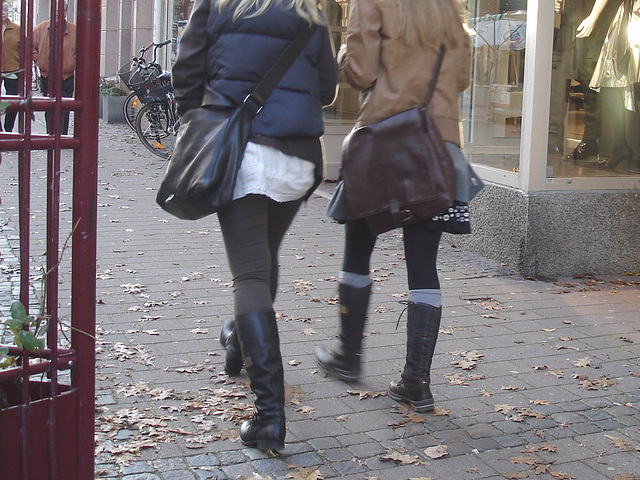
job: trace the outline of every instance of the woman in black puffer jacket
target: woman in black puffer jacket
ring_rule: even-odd
[[[337,71],[325,18],[319,10],[316,0],[197,0],[180,43],[172,77],[179,114],[202,105],[204,90],[208,90],[208,104],[222,107],[239,106],[298,33],[312,24],[319,25],[310,41],[280,82],[254,120],[231,204],[221,209],[218,214],[234,284],[234,303],[235,321],[226,323],[221,334],[221,341],[227,350],[225,368],[230,375],[238,374],[244,362],[255,397],[255,412],[252,419],[242,425],[240,435],[243,444],[267,450],[284,449],[285,427],[283,369],[273,303],[277,290],[279,245],[301,204],[320,182],[322,173],[322,153],[320,138],[324,131],[322,107],[333,103],[337,81]]]

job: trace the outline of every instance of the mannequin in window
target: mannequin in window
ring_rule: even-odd
[[[638,82],[638,72],[632,59],[631,53],[628,30],[630,18],[636,0],[625,0],[619,7],[615,16],[611,23],[589,86],[590,88],[601,92],[602,97],[608,108],[608,119],[611,123],[614,134],[614,142],[611,156],[606,158],[601,155],[598,161],[598,166],[602,168],[613,169],[623,162],[630,166],[634,153],[627,141],[626,127],[629,116],[626,110],[635,111],[635,106],[632,100],[632,94],[633,84]],[[597,0],[596,4],[604,0]]]
[[[572,75],[583,93],[584,117],[583,115],[584,129],[582,140],[568,157],[569,160],[585,160],[598,154],[599,150],[599,141],[601,134],[601,100],[600,95],[589,87],[589,83],[593,75],[608,29],[619,7],[623,0],[584,0],[581,5],[576,5],[572,8],[585,15],[576,30],[576,41],[577,71]],[[564,12],[569,8],[565,4]]]
[[[637,129],[640,124],[640,0],[634,0],[629,17],[628,33],[629,49],[629,75],[634,102],[634,113],[632,118],[631,127]],[[640,151],[636,151],[633,160],[629,161],[628,171],[640,174]]]

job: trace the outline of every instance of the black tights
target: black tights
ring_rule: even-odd
[[[219,211],[218,216],[225,244],[227,256],[234,283],[235,316],[255,312],[263,312],[271,309],[276,296],[278,283],[278,253],[281,242],[302,203],[302,199],[294,201],[278,203],[263,195],[248,195],[233,202]]]
[[[437,273],[436,263],[441,233],[428,229],[426,222],[403,228],[404,245],[408,277],[408,290],[427,289],[439,289],[440,285]],[[342,271],[364,275],[368,275],[370,271],[370,260],[376,241],[376,236],[371,233],[364,218],[356,220],[351,220],[346,223],[345,242],[345,250]]]

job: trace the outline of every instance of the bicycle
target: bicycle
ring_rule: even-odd
[[[134,56],[131,62],[125,65],[118,70],[118,75],[132,92],[126,97],[123,107],[123,115],[129,127],[135,131],[135,120],[138,113],[144,105],[158,99],[155,95],[151,94],[151,90],[158,84],[170,83],[170,75],[163,71],[162,67],[156,62],[157,54],[157,50],[171,43],[171,40],[167,40],[158,44],[152,43],[141,48],[138,57]],[[144,58],[145,53],[153,47],[153,59],[148,63]]]
[[[176,105],[173,92],[170,85],[165,89],[163,98],[157,101],[146,104],[141,108],[136,117],[136,132],[142,144],[150,151],[154,154],[162,158],[169,159],[175,146],[179,124],[179,120],[176,109]],[[161,92],[158,89],[156,93]]]

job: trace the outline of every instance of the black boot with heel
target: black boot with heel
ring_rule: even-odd
[[[339,284],[339,297],[341,330],[339,344],[332,348],[321,346],[316,347],[315,352],[317,365],[328,373],[333,374],[344,381],[357,381],[361,374],[362,342],[364,329],[366,321],[371,290],[371,284],[365,287],[359,288],[344,284]]]
[[[405,366],[399,382],[391,381],[388,391],[389,397],[398,402],[409,403],[416,412],[426,412],[434,409],[434,400],[429,387],[430,383],[430,371],[440,326],[441,316],[441,307],[424,304],[409,303],[408,309],[407,332],[407,350]]]
[[[258,448],[264,451],[273,450],[282,450],[285,445],[284,441],[286,433],[284,407],[284,374],[280,349],[278,330],[274,310],[263,312],[256,312],[237,316],[235,323],[237,332],[244,358],[244,363],[250,382],[250,386],[255,396],[254,406],[255,410],[252,419],[244,422],[240,430],[240,439],[243,445]]]

